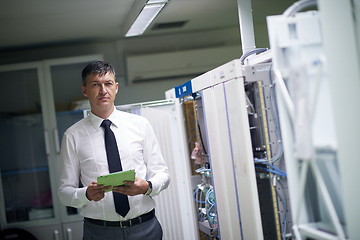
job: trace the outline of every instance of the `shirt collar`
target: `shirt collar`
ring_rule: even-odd
[[[115,127],[118,127],[119,125],[119,116],[118,118],[119,111],[115,108],[113,112],[107,119],[109,119]]]
[[[95,128],[100,128],[101,126],[102,121],[106,119],[101,118],[94,114],[90,111],[89,116],[90,120],[92,124]],[[111,121],[114,126],[117,127],[119,126],[119,111],[115,108],[111,115],[107,118],[107,119]]]

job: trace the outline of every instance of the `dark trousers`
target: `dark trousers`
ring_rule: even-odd
[[[84,222],[83,233],[83,240],[161,240],[163,235],[162,227],[155,216],[153,219],[144,222],[128,227],[123,228],[117,227],[105,227],[90,223],[86,221]]]

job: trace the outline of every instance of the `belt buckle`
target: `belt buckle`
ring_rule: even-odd
[[[132,222],[131,219],[130,220],[124,221],[120,221],[120,228],[124,228],[132,226]],[[126,225],[125,222],[126,223],[129,222],[129,225]],[[125,225],[123,225],[124,223]]]

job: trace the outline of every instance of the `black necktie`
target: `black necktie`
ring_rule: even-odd
[[[101,126],[104,128],[105,132],[105,144],[108,163],[110,173],[121,171],[122,171],[122,168],[118,149],[116,141],[115,136],[111,129],[110,130],[111,121],[106,119],[102,122]],[[116,210],[117,214],[118,212],[121,216],[125,217],[129,210],[130,209],[127,195],[125,195],[115,192],[113,192],[114,201]]]

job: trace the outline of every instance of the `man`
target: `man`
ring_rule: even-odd
[[[110,64],[103,61],[96,61],[87,65],[82,72],[83,85],[82,89],[83,95],[89,99],[91,110],[89,116],[74,124],[64,134],[61,147],[61,163],[59,197],[64,205],[81,208],[80,214],[84,217],[84,240],[117,239],[162,239],[162,229],[154,214],[155,203],[151,197],[158,194],[168,186],[169,182],[168,169],[162,155],[155,135],[148,121],[141,116],[119,111],[115,108],[114,103],[118,88],[114,69]],[[108,187],[97,184],[97,177],[112,172],[110,160],[114,154],[118,156],[116,162],[123,171],[135,168],[136,176],[134,181],[126,181],[124,186]],[[109,132],[113,132],[115,149],[115,154],[108,149],[111,145],[108,141]],[[118,208],[125,209],[120,214]]]

